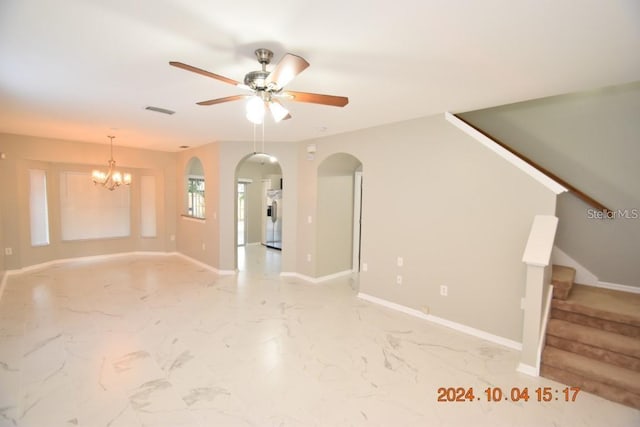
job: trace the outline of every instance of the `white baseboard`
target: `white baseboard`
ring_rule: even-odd
[[[2,283],[4,286],[8,276],[39,270],[49,267],[64,264],[76,262],[85,262],[106,260],[115,258],[131,256],[178,256],[212,271],[213,272],[220,275],[235,274],[235,271],[223,270],[219,270],[209,265],[178,252],[164,252],[142,251],[107,254],[91,256],[58,259],[17,269],[6,271]]]
[[[214,267],[203,262],[188,256],[179,252],[173,252],[173,254],[186,260],[190,262],[200,266],[215,273],[219,275],[233,275],[237,273],[235,270],[221,270]]]
[[[626,285],[613,283],[609,282],[600,281],[596,284],[590,285],[595,287],[614,290],[636,294],[640,294],[640,287]]]
[[[312,283],[316,284],[324,282],[346,276],[350,275],[354,272],[351,270],[348,270],[316,278],[295,272],[281,272],[279,276],[286,277],[293,277]]]
[[[57,259],[24,267],[19,269],[8,270],[5,274],[10,275],[20,274],[27,272],[34,271],[53,266],[75,262],[85,262],[105,260],[114,258],[130,256],[146,256],[150,255],[165,256],[169,256],[174,253],[164,252],[140,251],[136,252],[130,252],[107,254],[88,256]]]
[[[9,274],[5,271],[2,275],[2,277],[0,281],[0,300],[2,297],[3,293],[6,286],[8,275]]]
[[[516,350],[522,351],[522,343],[518,342],[480,330],[475,328],[422,312],[418,310],[414,309],[373,296],[363,293],[358,293],[358,297],[362,299],[415,317],[445,326],[460,332],[497,344]]]
[[[539,376],[539,369],[533,366],[527,364],[519,363],[519,364],[516,370],[519,372],[530,376],[537,377]]]
[[[640,287],[614,283],[599,280],[598,277],[566,253],[556,246],[554,246],[552,254],[552,260],[553,264],[557,264],[572,267],[576,269],[576,274],[575,283],[601,288],[614,290],[636,294],[640,294]]]

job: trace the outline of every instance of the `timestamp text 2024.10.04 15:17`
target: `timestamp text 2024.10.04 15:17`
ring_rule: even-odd
[[[437,402],[467,402],[484,400],[488,402],[500,402],[507,401],[518,402],[522,401],[547,402],[556,401],[575,402],[580,391],[580,387],[566,387],[562,389],[555,389],[551,387],[539,387],[530,392],[528,387],[512,387],[509,389],[498,387],[489,387],[483,390],[480,394],[476,395],[473,387],[440,387],[437,391]]]

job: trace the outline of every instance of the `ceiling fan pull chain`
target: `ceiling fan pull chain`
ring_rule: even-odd
[[[257,153],[256,148],[256,125],[257,124],[253,123],[253,153],[255,154]]]

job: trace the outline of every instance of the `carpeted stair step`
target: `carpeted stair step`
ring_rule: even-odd
[[[589,316],[571,311],[567,311],[559,308],[552,307],[550,317],[553,319],[558,319],[570,322],[619,334],[640,339],[640,327],[624,323],[616,322],[596,317]]]
[[[582,390],[599,396],[611,401],[617,402],[633,408],[640,409],[640,395],[612,386],[595,381],[570,372],[565,370],[542,364],[541,369],[541,375],[546,378],[568,385],[578,387]]]
[[[563,350],[575,353],[638,372],[640,372],[640,339],[634,338],[613,333],[556,319],[550,319],[547,328],[546,344]]]
[[[568,297],[575,280],[576,271],[574,268],[560,265],[552,265],[552,272],[551,276],[553,287],[553,299],[566,300]]]
[[[547,334],[573,341],[582,343],[640,359],[640,340],[601,330],[556,319],[550,319],[548,323]]]
[[[640,294],[636,294],[592,287],[583,285],[576,284],[573,288],[570,300],[552,300],[552,308],[580,314],[587,316],[624,324],[636,327],[640,327]]]
[[[542,365],[547,366],[565,371],[583,378],[584,385],[593,383],[594,387],[599,384],[603,384],[619,390],[621,392],[626,392],[640,396],[640,372],[634,371],[589,358],[585,356],[555,348],[550,346],[546,346],[543,352]],[[570,385],[579,385],[575,384],[566,383]],[[608,398],[608,396],[602,396]]]

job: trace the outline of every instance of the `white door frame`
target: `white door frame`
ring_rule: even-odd
[[[352,268],[353,272],[359,272],[360,270],[361,233],[361,223],[362,185],[363,175],[362,171],[356,171],[354,175],[354,193],[353,216],[353,241]]]

